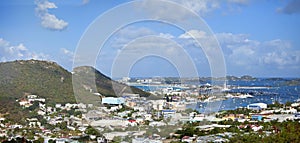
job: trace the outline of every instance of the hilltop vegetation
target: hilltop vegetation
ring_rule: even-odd
[[[41,97],[46,98],[46,100],[60,103],[69,102],[75,102],[75,99],[73,95],[72,80],[72,76],[68,71],[64,69],[60,66],[53,62],[32,60],[27,61],[16,61],[12,62],[0,63],[0,98],[10,98],[19,99],[23,97],[27,94],[35,94]]]

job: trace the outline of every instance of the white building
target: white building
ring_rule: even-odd
[[[117,105],[124,104],[125,103],[125,99],[123,98],[108,97],[104,97],[106,98],[102,98],[102,104],[110,104]]]
[[[267,104],[265,103],[251,103],[253,104],[249,104],[247,107],[247,109],[257,110],[266,109],[267,108]]]

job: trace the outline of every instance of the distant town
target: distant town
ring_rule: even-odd
[[[208,83],[198,85],[194,84],[184,85],[175,80],[164,81],[164,83],[157,79],[138,79],[133,81],[129,78],[124,78],[117,81],[127,85],[139,87],[144,90],[150,92],[158,98],[154,99],[142,97],[138,94],[126,93],[119,97],[106,97],[98,93],[93,93],[102,102],[97,105],[80,103],[49,104],[46,99],[32,94],[25,95],[21,98],[16,100],[21,108],[30,110],[30,118],[25,121],[13,122],[5,118],[5,115],[1,115],[0,122],[0,138],[2,142],[54,142],[61,143],[68,142],[72,143],[79,142],[96,142],[100,143],[113,142],[153,143],[174,142],[202,143],[203,142],[234,142],[251,135],[256,136],[262,140],[286,132],[284,124],[289,123],[299,125],[300,119],[300,100],[291,102],[281,103],[276,100],[270,104],[262,102],[253,103],[231,110],[224,110],[220,109],[216,112],[201,112],[194,107],[202,105],[197,103],[213,103],[228,99],[249,99],[254,97],[254,94],[234,92],[229,91],[239,88],[247,88],[227,85],[221,86],[215,86]],[[261,88],[270,88],[264,87],[253,86],[248,88],[256,89]]]

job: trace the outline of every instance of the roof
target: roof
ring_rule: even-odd
[[[262,108],[267,108],[267,104],[265,103],[251,103],[253,104],[249,104],[248,107],[251,107],[256,106]]]
[[[162,112],[175,112],[175,110],[165,109],[167,110],[162,110]]]
[[[263,105],[264,106],[268,104],[265,103],[251,103],[253,104],[249,104],[249,106],[259,106]]]
[[[124,98],[120,98],[110,97],[104,97],[106,98],[102,98],[102,103],[105,104],[105,103],[108,104],[124,104],[125,101]]]

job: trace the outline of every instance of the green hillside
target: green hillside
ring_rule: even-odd
[[[103,95],[108,96],[120,96],[124,94],[125,93],[134,93],[139,94],[139,95],[144,97],[148,97],[150,94],[141,90],[137,88],[128,86],[112,80],[108,77],[104,75],[92,67],[88,66],[81,66],[83,67],[78,67],[74,69],[73,73],[73,79],[75,83],[76,81],[80,83],[79,86],[87,88],[92,88],[92,85],[95,84],[97,85],[97,90],[93,89],[91,90],[95,92],[97,91]],[[95,80],[92,78],[95,77]]]
[[[51,101],[62,103],[65,102],[75,102],[75,99],[73,95],[72,80],[72,75],[66,70],[57,64],[53,62],[32,60],[25,61],[16,61],[12,62],[0,63],[0,98],[13,98],[17,99],[22,98],[25,94],[35,94],[41,97],[46,98],[46,100]]]
[[[69,102],[73,103],[76,102],[73,90],[72,79],[72,73],[66,70],[54,62],[33,60],[21,60],[17,61],[0,63],[0,113],[6,113],[13,110],[17,105],[16,100],[24,97],[29,94],[35,94],[41,97],[45,98],[48,103],[64,103]],[[91,67],[79,67],[74,69],[74,76],[81,80],[76,80],[75,92],[77,96],[88,100],[89,101],[97,101],[92,98],[96,98],[99,102],[99,97],[94,95],[93,92],[98,92],[104,96],[116,96],[115,91],[118,91],[118,95],[121,88],[122,93],[130,93],[129,88],[133,93],[137,93],[143,96],[149,96],[150,94],[143,91],[142,90],[118,83],[112,80],[98,71]],[[92,79],[90,76],[92,72],[95,73],[95,82],[97,86],[97,90],[88,90],[89,86],[89,83],[84,83],[88,80],[85,79]],[[113,91],[112,84],[114,84],[117,89]],[[81,99],[78,100],[82,101]]]

